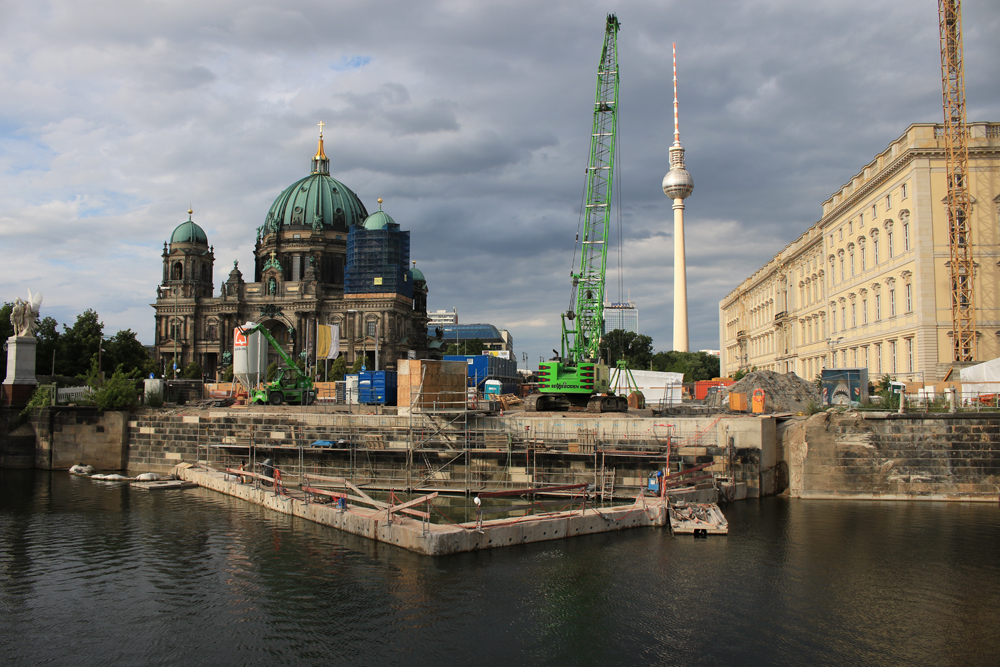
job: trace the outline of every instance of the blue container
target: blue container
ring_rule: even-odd
[[[362,404],[377,404],[395,406],[397,397],[397,373],[392,371],[359,372],[358,387],[359,396],[358,402]]]
[[[483,392],[486,380],[495,380],[501,383],[502,393],[516,393],[518,381],[517,364],[516,360],[504,359],[490,355],[484,354],[482,355],[444,355],[444,361],[463,361],[467,363],[468,386]]]

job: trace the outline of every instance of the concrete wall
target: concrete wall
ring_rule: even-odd
[[[783,430],[782,447],[788,469],[788,491],[792,497],[819,498],[975,500],[997,501],[1000,494],[1000,415],[970,414],[934,414],[850,413],[840,414],[821,413],[795,423]]]

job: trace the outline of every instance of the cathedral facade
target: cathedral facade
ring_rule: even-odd
[[[190,218],[175,229],[162,252],[163,273],[155,304],[155,352],[166,377],[196,361],[208,377],[218,377],[231,360],[234,327],[247,322],[262,323],[290,357],[311,363],[315,354],[317,324],[338,324],[340,333],[340,352],[349,364],[364,356],[367,369],[394,370],[398,359],[427,357],[427,284],[422,272],[410,265],[409,234],[381,209],[371,214],[353,191],[330,175],[321,132],[310,174],[292,184],[277,197],[257,231],[251,282],[246,281],[237,261],[215,294],[214,288],[214,251],[203,229]],[[271,361],[279,359],[272,350]]]

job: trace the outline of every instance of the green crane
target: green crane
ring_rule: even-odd
[[[622,412],[628,409],[627,398],[610,394],[610,369],[601,361],[600,344],[603,327],[603,309],[611,211],[619,79],[617,55],[617,35],[620,25],[615,15],[608,15],[603,47],[598,72],[584,210],[579,271],[571,274],[573,287],[569,309],[562,315],[562,344],[555,357],[539,366],[539,393],[529,396],[526,405],[527,410],[546,411],[585,407],[588,412]]]

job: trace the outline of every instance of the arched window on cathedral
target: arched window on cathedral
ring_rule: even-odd
[[[183,267],[182,263],[178,261],[173,264],[171,275],[171,280],[183,280]]]

